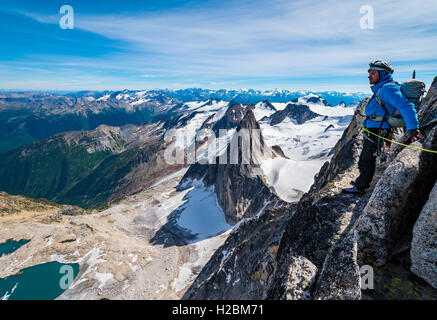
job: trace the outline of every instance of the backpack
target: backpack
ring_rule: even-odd
[[[426,86],[424,82],[419,80],[415,79],[415,70],[413,73],[413,79],[408,80],[399,85],[400,83],[394,82],[400,86],[401,93],[412,103],[414,104],[416,108],[421,104],[423,96],[426,90],[425,91]],[[385,113],[384,117],[378,116],[369,116],[370,119],[377,122],[381,122],[381,127],[384,120],[393,128],[398,128],[406,126],[402,116],[397,108],[391,115],[388,111],[384,104],[379,97],[379,92],[383,86],[374,94],[374,96],[378,104],[384,109]]]

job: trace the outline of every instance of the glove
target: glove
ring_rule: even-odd
[[[415,141],[424,139],[425,138],[423,134],[417,129],[414,129],[407,131],[408,136],[408,140],[412,141],[410,142],[415,142]]]

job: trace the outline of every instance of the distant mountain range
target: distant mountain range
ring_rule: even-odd
[[[315,91],[307,90],[294,91],[286,90],[277,90],[233,89],[214,89],[188,88],[186,89],[160,89],[138,90],[106,91],[84,91],[65,93],[53,93],[52,96],[59,95],[78,98],[89,97],[97,99],[108,95],[115,97],[120,94],[126,97],[142,96],[147,98],[160,96],[164,95],[170,98],[176,99],[182,102],[197,101],[201,101],[211,99],[219,99],[229,101],[234,101],[240,103],[256,103],[264,100],[268,100],[272,102],[287,102],[297,98],[313,94],[317,95],[328,101],[332,105],[337,105],[343,101],[347,104],[349,104],[355,101],[360,101],[370,95],[362,92]],[[23,96],[32,97],[47,95],[46,93],[26,93],[6,92],[0,93],[0,98],[7,96]]]
[[[161,90],[131,90],[98,92],[94,91],[82,91],[64,95],[44,93],[20,92],[14,92],[0,93],[0,152],[10,150],[27,144],[31,142],[47,138],[57,133],[72,130],[92,130],[103,124],[111,126],[122,126],[128,124],[143,124],[159,120],[168,120],[174,115],[174,111],[184,106],[184,103],[216,100],[220,100],[234,103],[255,104],[267,100],[272,103],[287,103],[308,95],[315,101],[307,101],[315,104],[320,98],[324,105],[331,105],[348,104],[360,101],[367,96],[363,93],[347,93],[333,92],[310,93],[306,91],[271,90],[267,91],[241,89],[237,90],[183,89],[176,90],[164,89]]]
[[[338,105],[343,101],[344,103],[349,104],[356,101],[360,101],[370,95],[365,93],[346,93],[333,91],[317,92],[307,90],[303,91],[275,90],[266,90],[266,91],[250,89],[240,89],[228,90],[222,89],[218,90],[204,89],[192,89],[167,90],[167,89],[155,91],[151,90],[150,92],[162,93],[172,98],[178,99],[184,102],[212,99],[219,99],[229,101],[234,101],[240,103],[257,103],[261,101],[268,100],[271,102],[281,102],[285,103],[298,98],[312,94],[317,95],[326,100],[331,105]]]

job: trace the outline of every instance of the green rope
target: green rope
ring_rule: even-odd
[[[400,143],[396,141],[385,138],[372,132],[365,127],[363,125],[363,129],[366,133],[367,132],[384,140],[400,145],[410,148],[421,150],[427,152],[436,153],[437,155],[437,151],[425,149],[423,148],[412,146]]]

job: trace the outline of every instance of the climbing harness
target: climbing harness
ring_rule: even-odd
[[[380,139],[406,147],[410,148],[415,149],[421,150],[427,152],[436,153],[437,155],[437,151],[433,150],[430,150],[418,147],[408,145],[389,139],[388,139],[370,131],[364,126],[362,127],[364,131],[373,135],[379,138]],[[368,139],[370,140],[369,137]]]
[[[364,135],[364,138],[372,143],[376,144],[377,146],[376,151],[373,155],[373,156],[381,158],[380,159],[383,163],[386,159],[385,150],[386,152],[386,146],[384,143],[383,137],[382,136],[388,136],[392,133],[390,129],[379,129],[379,134],[380,132],[381,136],[379,135],[373,134],[376,135],[378,137],[377,141],[370,139],[368,135]],[[364,131],[368,132],[373,133],[363,126],[366,130]],[[386,142],[389,146],[390,143]]]

